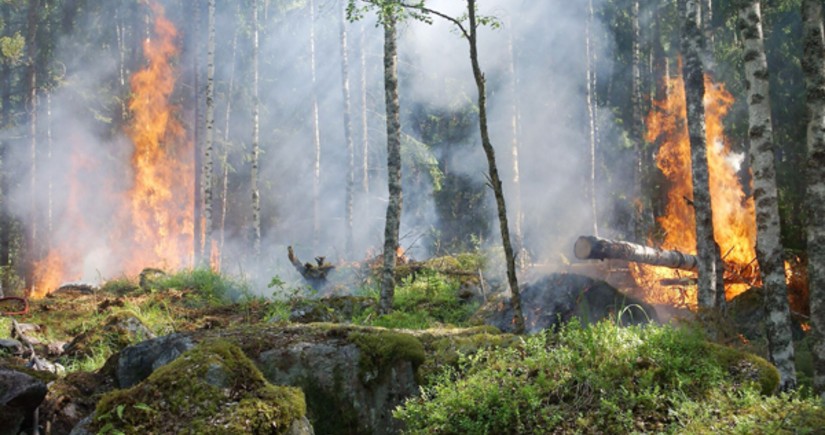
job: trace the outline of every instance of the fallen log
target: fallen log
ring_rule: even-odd
[[[593,236],[580,236],[576,242],[574,248],[575,254],[578,259],[618,259],[653,265],[691,271],[698,271],[698,260],[696,256],[676,251],[659,249],[627,242],[604,239]]]

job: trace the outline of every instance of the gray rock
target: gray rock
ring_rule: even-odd
[[[78,422],[68,435],[93,435],[93,433],[88,430],[89,425],[92,423],[93,415],[89,415]]]
[[[309,417],[320,434],[342,430],[346,433],[364,433],[383,434],[400,432],[401,426],[399,421],[392,418],[392,410],[405,399],[419,393],[413,365],[408,361],[397,361],[390,367],[383,367],[381,371],[365,377],[359,365],[361,353],[357,346],[341,338],[329,337],[322,342],[301,341],[282,347],[276,347],[261,353],[258,359],[258,365],[268,380],[274,384],[298,386],[302,388],[306,396]]]
[[[66,371],[64,366],[58,363],[53,363],[43,358],[38,357],[34,356],[30,362],[26,365],[30,368],[37,371],[43,371],[55,374],[59,376],[64,375]]]
[[[125,348],[120,352],[116,372],[116,380],[119,388],[128,388],[145,379],[158,368],[174,360],[184,352],[195,345],[190,338],[181,334],[172,334],[167,336],[152,339]]]
[[[301,418],[294,421],[290,427],[289,432],[288,430],[287,435],[314,435],[314,431],[313,427],[310,422],[306,416]]]
[[[28,427],[32,424],[32,416],[47,394],[47,387],[43,382],[24,373],[0,367],[0,435],[9,434],[16,434],[22,429]]]
[[[650,320],[657,320],[655,309],[647,303],[626,295],[604,282],[580,275],[558,273],[545,276],[522,287],[520,295],[526,331],[532,333],[555,327],[576,317],[584,323],[594,323],[612,316],[619,319],[623,325],[646,323]],[[489,302],[479,310],[477,316],[483,323],[494,326],[505,332],[512,332],[513,311],[509,297],[500,296]]]
[[[21,354],[23,351],[23,345],[20,341],[13,339],[0,339],[0,351],[5,351],[15,355]]]

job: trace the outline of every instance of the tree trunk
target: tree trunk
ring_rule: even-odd
[[[524,247],[522,199],[521,193],[519,152],[520,142],[520,110],[519,87],[518,71],[516,66],[517,60],[513,39],[513,23],[511,19],[508,29],[508,43],[510,86],[512,95],[511,104],[511,135],[512,179],[514,196],[515,238],[516,249],[518,253],[519,268],[523,270],[527,265],[527,252]]]
[[[516,273],[514,253],[510,237],[506,207],[501,180],[499,176],[495,158],[495,152],[489,136],[487,121],[485,79],[479,64],[477,48],[477,24],[475,14],[476,9],[475,0],[467,0],[469,23],[469,34],[468,40],[470,47],[470,55],[473,73],[478,92],[479,125],[483,148],[487,159],[489,171],[489,180],[494,192],[496,201],[503,247],[506,261],[508,281],[512,296],[512,304],[514,311],[514,332],[520,334],[524,332],[524,323],[520,295]]]
[[[203,158],[203,167],[201,184],[203,199],[203,241],[201,253],[201,266],[210,265],[211,253],[213,246],[212,230],[213,226],[212,209],[213,190],[212,186],[213,168],[214,119],[214,86],[215,64],[215,0],[208,0],[207,5],[208,10],[207,29],[208,34],[207,38],[206,93],[205,134]]]
[[[362,141],[362,178],[361,183],[363,192],[365,195],[369,193],[369,141],[368,118],[367,99],[367,80],[366,57],[366,42],[365,31],[366,25],[362,23],[360,29],[360,39],[359,43],[360,51],[360,81],[361,103],[361,119]]]
[[[54,177],[50,174],[47,174],[46,189],[47,199],[46,222],[46,238],[45,242],[47,250],[51,250],[52,246],[53,222],[53,207],[54,203],[53,180]],[[46,118],[45,122],[46,126],[46,161],[47,165],[51,166],[53,147],[52,124],[52,114],[51,91],[47,89],[44,91],[46,102]]]
[[[252,37],[253,41],[252,54],[252,72],[253,76],[252,85],[253,108],[252,111],[252,136],[251,169],[252,213],[252,236],[253,254],[255,258],[259,258],[261,251],[261,228],[260,205],[260,194],[258,185],[259,171],[259,157],[260,153],[259,136],[259,115],[260,109],[259,86],[259,23],[258,18],[259,0],[253,0],[252,5],[252,22],[253,30]]]
[[[192,0],[194,20],[193,33],[193,80],[194,120],[193,137],[194,145],[193,149],[194,155],[194,177],[193,194],[194,198],[193,223],[193,266],[200,266],[202,261],[203,235],[202,218],[203,206],[202,167],[202,154],[203,147],[201,133],[202,98],[201,93],[201,42],[201,0]]]
[[[610,240],[592,236],[582,236],[577,239],[574,248],[575,255],[579,259],[618,259],[683,270],[694,271],[698,269],[699,260],[696,256],[676,251],[659,249],[627,242]]]
[[[353,206],[355,167],[355,162],[354,147],[352,133],[350,83],[349,76],[348,57],[347,34],[346,27],[347,23],[346,16],[347,4],[345,0],[341,0],[340,33],[341,62],[342,78],[344,129],[347,153],[347,164],[345,210],[345,247],[346,257],[350,258],[353,254],[354,245],[353,236]]]
[[[804,52],[802,59],[802,66],[805,77],[809,118],[807,132],[808,158],[806,195],[808,214],[807,241],[808,251],[808,276],[810,292],[810,300],[811,330],[813,341],[812,351],[814,364],[814,389],[825,401],[825,32],[823,28],[823,6],[820,0],[802,0],[802,9]]]
[[[680,0],[684,15],[684,24],[682,36],[682,48],[684,59],[683,73],[685,86],[688,128],[691,152],[693,191],[693,200],[696,226],[697,254],[699,259],[698,278],[698,293],[697,302],[700,309],[714,308],[717,304],[717,294],[724,294],[724,285],[718,278],[719,251],[714,239],[709,184],[709,176],[705,132],[705,117],[703,101],[705,92],[703,67],[701,59],[701,54],[704,46],[702,33],[698,27],[698,0]]]
[[[221,159],[222,169],[222,185],[221,204],[220,227],[219,256],[219,261],[222,265],[222,257],[224,249],[225,239],[226,218],[228,210],[228,186],[229,166],[228,159],[230,147],[230,136],[232,100],[234,93],[234,84],[236,68],[237,52],[237,45],[240,25],[235,25],[233,34],[231,66],[229,76],[224,124],[223,147],[223,155]],[[236,16],[240,16],[241,11],[239,2],[236,12]]]
[[[639,0],[634,0],[631,7],[631,13],[633,33],[632,46],[632,84],[631,95],[632,117],[630,127],[630,134],[634,149],[632,199],[635,212],[632,230],[635,241],[641,242],[645,241],[650,232],[652,224],[652,216],[650,212],[650,201],[643,193],[643,186],[645,178],[645,157],[646,149],[644,137],[644,115],[643,110],[641,65],[642,61],[641,50],[641,38]]]
[[[759,0],[752,0],[742,4],[739,14],[739,26],[744,44],[745,73],[749,118],[750,159],[753,176],[753,192],[755,203],[757,230],[757,256],[765,294],[766,324],[770,358],[781,374],[780,388],[784,390],[794,389],[796,382],[790,313],[782,254],[783,250],[781,240],[775,165],[769,86],[769,72],[764,48],[760,4]]]
[[[401,157],[400,108],[398,92],[397,52],[396,41],[396,18],[392,11],[383,17],[384,37],[384,77],[386,112],[387,146],[387,165],[389,198],[386,215],[383,260],[383,271],[381,292],[379,304],[379,313],[386,314],[391,312],[394,296],[395,278],[394,274],[397,257],[396,249],[399,245],[399,234],[402,203],[401,166]]]
[[[38,256],[38,222],[36,198],[38,194],[37,189],[37,72],[37,50],[38,14],[40,7],[40,0],[30,0],[27,21],[28,29],[26,39],[28,62],[25,81],[27,88],[26,100],[29,119],[30,177],[29,181],[30,195],[30,213],[28,237],[28,246],[29,260],[34,261]],[[28,276],[29,287],[34,291],[34,283],[31,274],[34,268],[30,266]]]
[[[312,194],[313,212],[313,244],[316,248],[319,242],[320,232],[320,188],[321,166],[321,153],[320,130],[316,75],[316,57],[315,12],[314,0],[309,0],[310,24],[310,49],[311,89],[312,118],[314,154],[313,169],[313,190]]]
[[[594,96],[596,83],[593,58],[592,37],[592,31],[594,16],[592,0],[588,0],[587,9],[587,18],[585,30],[586,56],[587,56],[586,67],[586,98],[589,128],[589,167],[590,171],[587,186],[587,191],[590,202],[593,230],[593,235],[598,235],[598,219],[596,193],[596,152],[597,130],[596,111],[597,107]]]

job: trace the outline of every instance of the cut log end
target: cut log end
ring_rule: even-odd
[[[574,247],[574,251],[576,258],[581,259],[594,259],[593,254],[593,248],[594,244],[592,238],[587,236],[581,236],[576,240]]]

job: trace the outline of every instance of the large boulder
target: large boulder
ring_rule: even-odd
[[[309,435],[314,433],[305,417],[306,409],[303,392],[296,388],[271,385],[251,360],[236,346],[224,340],[207,340],[188,350],[173,361],[159,368],[144,380],[128,389],[116,390],[102,396],[91,421],[81,423],[90,432],[119,432],[131,434],[156,433],[232,433]]]
[[[626,295],[603,281],[575,274],[554,273],[540,278],[522,287],[520,294],[526,332],[531,333],[555,327],[576,317],[584,323],[593,323],[612,316],[625,325],[644,323],[656,319],[655,309],[650,305],[636,298]],[[512,332],[513,307],[509,296],[500,295],[487,302],[476,315],[477,322],[494,326],[503,331]]]
[[[125,348],[117,355],[117,367],[115,373],[117,384],[120,388],[130,387],[145,379],[157,369],[171,362],[186,351],[194,347],[194,343],[190,337],[182,334],[171,334],[139,343]]]
[[[0,435],[15,435],[32,425],[34,413],[46,395],[47,391],[46,385],[43,381],[24,373],[6,368],[0,366]]]

